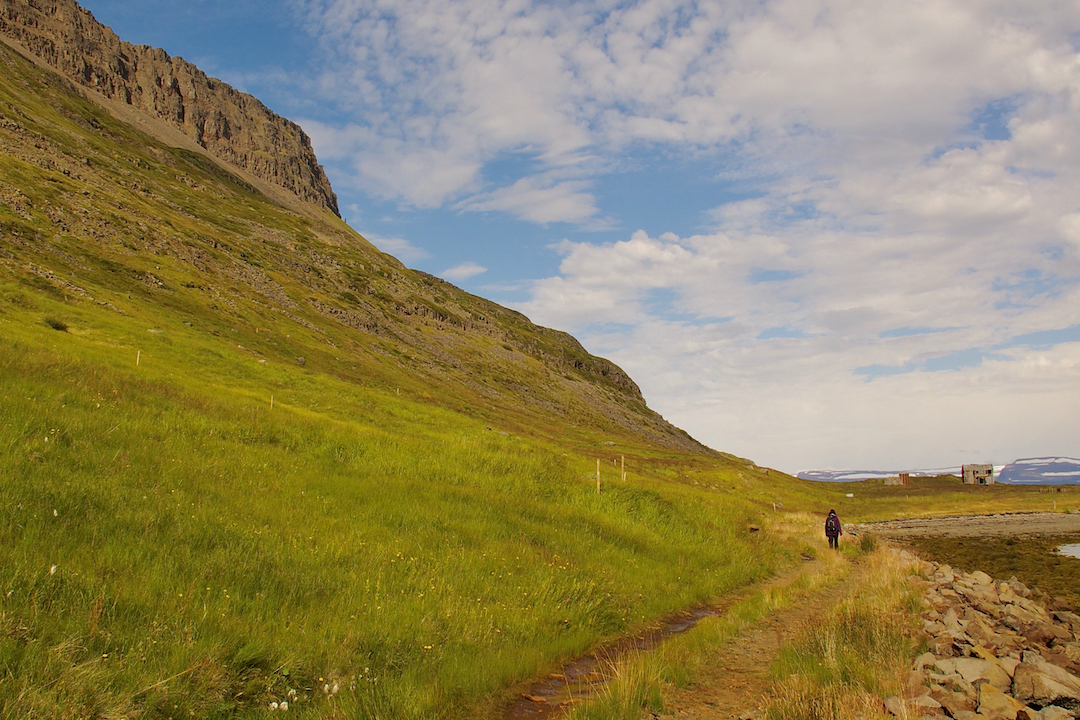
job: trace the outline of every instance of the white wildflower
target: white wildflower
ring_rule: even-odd
[[[50,575],[56,574],[55,573],[58,566],[56,565],[52,565],[50,569]]]

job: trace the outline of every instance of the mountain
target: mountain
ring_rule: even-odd
[[[94,19],[93,15],[72,0],[1,0],[0,5],[0,36],[16,43],[38,61],[60,72],[67,79],[92,91],[90,97],[168,141],[186,140],[185,146],[199,148],[249,176],[285,190],[307,203],[338,213],[336,196],[312,149],[310,140],[298,125],[273,113],[255,98],[206,75],[195,66],[160,49],[121,41],[114,32]]]
[[[1004,465],[994,465],[996,482],[1012,484],[1080,484],[1080,460],[1070,458],[1052,457],[1018,459]],[[955,475],[959,477],[961,473],[961,466],[944,468],[903,471],[855,470],[838,471],[828,470],[801,471],[797,476],[802,479],[826,482],[851,482],[897,476],[899,472],[908,472],[911,477],[935,477],[941,475]]]
[[[1012,484],[1080,484],[1080,460],[1073,458],[1051,457],[1019,459],[1007,464],[997,475],[999,481]]]
[[[375,248],[338,218],[335,195],[302,130],[244,94],[160,50],[124,42],[71,0],[0,0],[0,36],[4,74],[0,120],[4,171],[0,178],[0,260],[9,276],[59,297],[131,316],[152,309],[166,325],[212,335],[267,362],[297,365],[371,383],[439,387],[440,402],[476,413],[478,406],[501,424],[575,425],[637,437],[659,446],[715,455],[647,407],[636,384],[614,363],[591,355],[568,334],[536,326],[521,314],[469,294],[433,276],[410,270]]]
[[[959,477],[961,470],[958,466],[946,468],[896,471],[866,470],[812,470],[799,472],[796,477],[802,479],[823,482],[855,482],[870,479],[882,479],[888,477],[895,477],[901,472],[908,472],[911,477],[936,477],[942,475],[955,475]]]

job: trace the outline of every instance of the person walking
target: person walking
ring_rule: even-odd
[[[825,523],[825,533],[828,538],[830,548],[839,550],[839,537],[842,533],[842,529],[841,524],[835,510],[831,509]]]

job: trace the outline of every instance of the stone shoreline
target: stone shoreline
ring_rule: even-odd
[[[915,660],[901,695],[884,699],[886,711],[900,718],[953,718],[957,720],[1063,720],[1080,717],[1080,616],[1065,600],[1050,598],[1013,578],[1007,581],[996,580],[982,572],[963,573],[945,565],[920,560],[904,550],[900,555],[919,565],[921,574],[912,578],[923,590],[922,630],[930,650]]]

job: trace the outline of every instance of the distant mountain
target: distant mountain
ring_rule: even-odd
[[[1007,464],[994,466],[996,481],[1011,484],[1080,484],[1080,460],[1071,458],[1053,457],[1019,459]],[[878,479],[897,476],[901,472],[907,472],[912,477],[932,477],[940,475],[961,475],[961,466],[943,468],[918,470],[889,471],[869,470],[813,470],[800,472],[796,476],[802,479],[824,482],[855,482],[870,479]]]
[[[958,466],[945,468],[916,470],[889,471],[873,470],[813,470],[798,472],[797,478],[822,482],[855,482],[870,479],[880,479],[888,477],[895,477],[901,472],[907,472],[912,477],[935,477],[941,475],[960,475],[962,469]]]
[[[1080,460],[1072,458],[1054,457],[1020,459],[1006,465],[998,475],[998,481],[1014,484],[1080,484]]]

